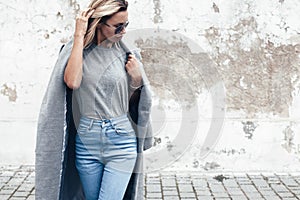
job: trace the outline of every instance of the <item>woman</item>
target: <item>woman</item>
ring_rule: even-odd
[[[141,199],[143,195],[142,176],[142,152],[152,146],[151,126],[148,121],[151,104],[150,93],[142,65],[138,59],[141,55],[136,50],[131,49],[132,54],[128,54],[128,49],[121,39],[126,32],[125,28],[128,24],[127,2],[123,0],[93,0],[87,9],[80,13],[76,20],[74,39],[63,48],[55,67],[40,112],[38,128],[36,155],[36,199],[73,199],[102,200]],[[73,116],[76,124],[76,107],[79,108],[79,122],[77,132],[74,125]],[[61,75],[65,84],[61,85],[60,80]],[[69,106],[73,95],[73,106]],[[61,166],[53,165],[60,162]],[[55,101],[51,103],[52,95]],[[51,158],[52,162],[44,160]],[[55,146],[55,141],[60,143]],[[49,118],[53,120],[49,124]],[[59,109],[64,108],[63,112]]]

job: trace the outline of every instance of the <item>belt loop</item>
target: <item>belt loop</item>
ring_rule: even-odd
[[[91,119],[90,124],[88,128],[88,130],[92,130],[91,129],[93,125],[93,121],[95,120]]]
[[[119,133],[116,127],[116,124],[114,120],[112,119],[109,120],[111,125],[117,134],[118,133]]]

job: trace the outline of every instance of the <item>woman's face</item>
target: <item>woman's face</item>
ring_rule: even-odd
[[[128,11],[122,11],[115,14],[109,19],[104,23],[101,23],[98,28],[97,31],[101,34],[103,38],[101,39],[106,40],[106,39],[112,42],[116,42],[119,41],[126,32],[125,27],[126,29],[126,24],[128,24]]]

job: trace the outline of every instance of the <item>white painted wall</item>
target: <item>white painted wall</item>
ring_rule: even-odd
[[[185,1],[173,0],[151,0],[139,1],[129,0],[129,24],[128,31],[147,28],[171,30],[192,40],[218,64],[219,73],[222,77],[226,93],[225,117],[220,136],[211,148],[208,155],[202,157],[201,150],[209,128],[216,120],[212,114],[212,102],[211,91],[203,90],[198,96],[198,117],[189,119],[188,122],[197,126],[194,137],[188,144],[182,143],[184,148],[169,156],[176,156],[164,165],[159,159],[156,165],[150,165],[149,170],[159,169],[170,170],[230,170],[234,171],[253,170],[298,170],[300,165],[300,116],[299,73],[300,31],[299,12],[300,4],[299,0],[269,0],[261,1],[257,0],[209,1],[189,0]],[[77,9],[85,7],[88,1],[55,1],[51,2],[30,0],[20,1],[16,0],[8,1],[0,0],[0,58],[1,62],[0,69],[0,164],[34,164],[34,156],[36,123],[40,105],[61,44],[67,41],[73,33],[74,21]],[[172,107],[172,100],[169,104],[171,109],[166,107],[160,101],[159,87],[154,88],[155,94],[154,121],[157,141],[156,146],[146,153],[148,161],[172,144],[172,140],[183,133],[179,131],[180,127],[187,124],[182,124],[182,113]],[[243,125],[246,121],[253,122],[255,128],[251,139],[247,138]],[[289,60],[281,63],[283,53]],[[264,90],[264,80],[271,85]],[[251,61],[264,63],[257,67]],[[166,113],[160,122],[158,117],[162,113]],[[226,56],[233,59],[226,61]],[[262,67],[261,71],[255,72]]]

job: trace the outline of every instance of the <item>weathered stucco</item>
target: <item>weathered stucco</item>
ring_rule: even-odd
[[[297,170],[300,165],[300,79],[300,29],[299,14],[300,2],[296,0],[260,1],[256,0],[208,1],[190,0],[186,1],[174,0],[163,0],[141,1],[129,0],[129,21],[128,34],[134,30],[153,30],[160,34],[140,35],[134,41],[141,50],[144,66],[153,90],[154,103],[152,116],[155,133],[155,146],[148,154],[152,156],[164,149],[172,155],[173,161],[157,167],[162,170]],[[69,40],[73,33],[75,15],[88,4],[88,0],[76,0],[48,2],[32,0],[21,1],[17,0],[8,1],[0,0],[0,37],[0,123],[2,140],[0,142],[0,158],[3,163],[33,163],[34,157],[35,127],[40,104],[61,45]],[[217,121],[223,128],[216,136],[210,135],[210,129]],[[185,133],[190,141],[181,145],[174,140]],[[179,131],[183,127],[189,125],[195,127],[192,134]],[[224,86],[225,97],[215,89],[219,84]],[[214,109],[222,111],[226,114],[215,114]],[[23,138],[17,145],[16,138]],[[200,51],[195,51],[194,46],[199,47]],[[207,145],[208,138],[214,139]],[[182,114],[190,112],[190,116]]]
[[[241,110],[245,112],[247,118],[257,117],[261,114],[273,114],[282,117],[289,117],[289,108],[292,102],[292,92],[298,87],[300,72],[299,52],[300,44],[284,44],[277,46],[270,40],[265,41],[259,38],[256,21],[254,17],[240,20],[236,25],[227,29],[222,29],[212,27],[207,30],[205,36],[208,40],[214,52],[213,58],[218,65],[224,81],[227,91],[227,107],[228,111]]]

